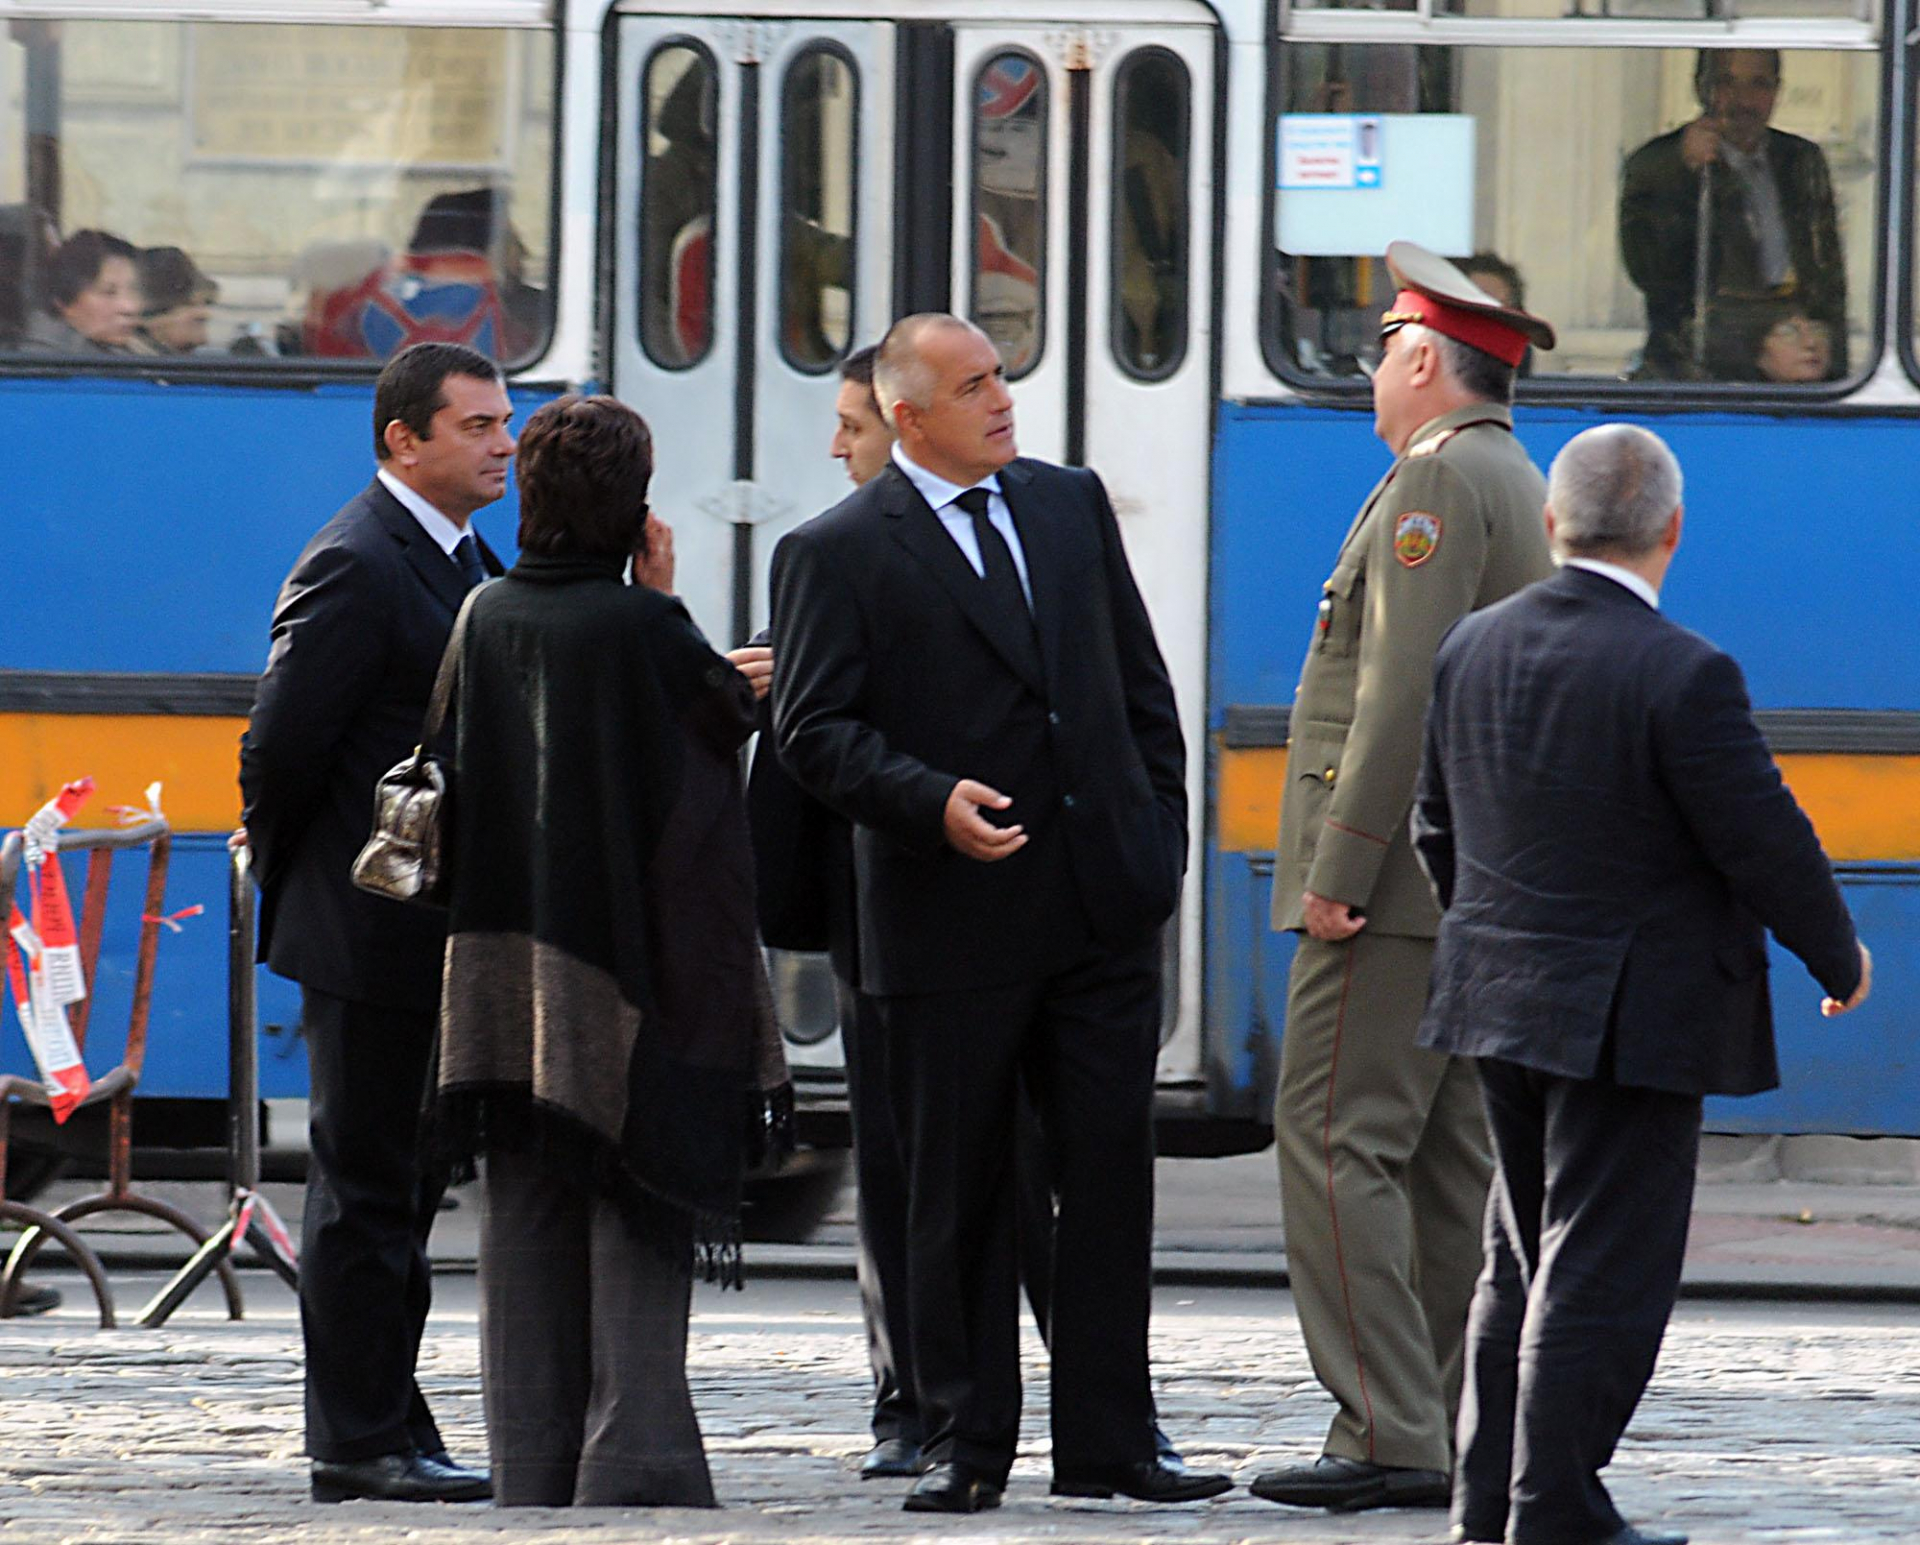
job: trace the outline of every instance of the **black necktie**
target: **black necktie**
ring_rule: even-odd
[[[1009,618],[1031,618],[1031,611],[1007,542],[988,518],[990,495],[988,490],[976,487],[961,493],[953,502],[970,516],[982,560],[983,583]]]
[[[454,549],[452,555],[466,580],[470,589],[482,583],[488,576],[479,552],[475,537],[470,532],[461,536]]]

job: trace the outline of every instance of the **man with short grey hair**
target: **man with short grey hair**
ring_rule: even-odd
[[[1661,615],[1659,590],[1682,534],[1681,473],[1666,445],[1643,428],[1607,424],[1574,438],[1553,465],[1546,521],[1563,572],[1458,623],[1438,650],[1412,840],[1443,910],[1420,1046],[1475,1062],[1497,1163],[1485,1224],[1486,1257],[1469,1318],[1453,1507],[1456,1540],[1523,1545],[1684,1545],[1684,1536],[1638,1530],[1620,1517],[1600,1478],[1649,1378],[1677,1293],[1690,1213],[1704,1094],[1752,1095],[1778,1085],[1763,926],[1807,964],[1834,1016],[1865,1000],[1872,971],[1824,852],[1773,763],[1733,659]]]

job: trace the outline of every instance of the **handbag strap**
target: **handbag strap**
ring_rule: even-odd
[[[493,580],[489,579],[469,590],[460,606],[438,669],[431,693],[420,742],[422,754],[439,733],[449,708],[460,654],[471,610],[476,598]]]

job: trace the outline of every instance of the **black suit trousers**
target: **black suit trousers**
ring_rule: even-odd
[[[858,1274],[875,1388],[872,1428],[876,1440],[899,1438],[921,1445],[926,1436],[918,1406],[909,1327],[907,1273],[908,1217],[907,1157],[891,1107],[885,1032],[873,1000],[837,977],[836,984],[846,1062],[857,1200]],[[1053,1265],[1054,1206],[1050,1160],[1037,1114],[1023,1087],[1015,1120],[1015,1176],[1019,1270],[1033,1316],[1043,1338],[1048,1335]]]
[[[1677,1296],[1692,1204],[1702,1112],[1700,1097],[1548,1074],[1505,1061],[1480,1058],[1478,1067],[1497,1166],[1487,1210],[1487,1256],[1468,1318],[1466,1386],[1460,1416],[1453,1519],[1473,1538],[1504,1538],[1516,1545],[1570,1545],[1606,1539],[1623,1524],[1600,1478],[1646,1386]]]
[[[307,1452],[315,1459],[342,1462],[411,1451],[434,1454],[445,1446],[413,1376],[431,1291],[426,1242],[446,1180],[422,1166],[419,1142],[423,1101],[438,1015],[353,1002],[304,987],[303,1025],[310,1067],[310,1147],[300,1266],[300,1303],[306,1353]]]
[[[1069,967],[1041,980],[981,990],[874,999],[885,1034],[892,1104],[909,1167],[908,1319],[920,1412],[930,1459],[966,1463],[1003,1482],[1014,1455],[1020,1414],[1016,1134],[1023,1075],[1046,1139],[1047,1166],[1057,1204],[1048,1326],[1052,1366],[1051,1414],[1055,1471],[1085,1474],[1152,1458],[1155,1443],[1147,1358],[1154,1157],[1151,1112],[1160,1000],[1157,952],[1149,942],[1129,951],[1090,951]]]

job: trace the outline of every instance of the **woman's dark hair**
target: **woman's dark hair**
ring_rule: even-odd
[[[130,263],[137,263],[138,251],[132,244],[112,234],[95,229],[86,229],[75,233],[60,245],[46,262],[45,285],[49,301],[56,310],[67,308],[96,281],[106,261],[112,257],[123,257]]]
[[[516,472],[521,508],[518,541],[521,550],[541,555],[623,558],[639,548],[653,466],[652,435],[643,417],[614,397],[567,395],[534,412],[519,437]]]
[[[415,343],[391,358],[376,381],[373,427],[376,457],[383,462],[391,455],[384,439],[386,426],[395,421],[403,422],[419,439],[431,439],[431,419],[447,404],[443,387],[447,378],[456,375],[492,383],[501,379],[499,367],[485,355],[464,345],[444,342]]]

